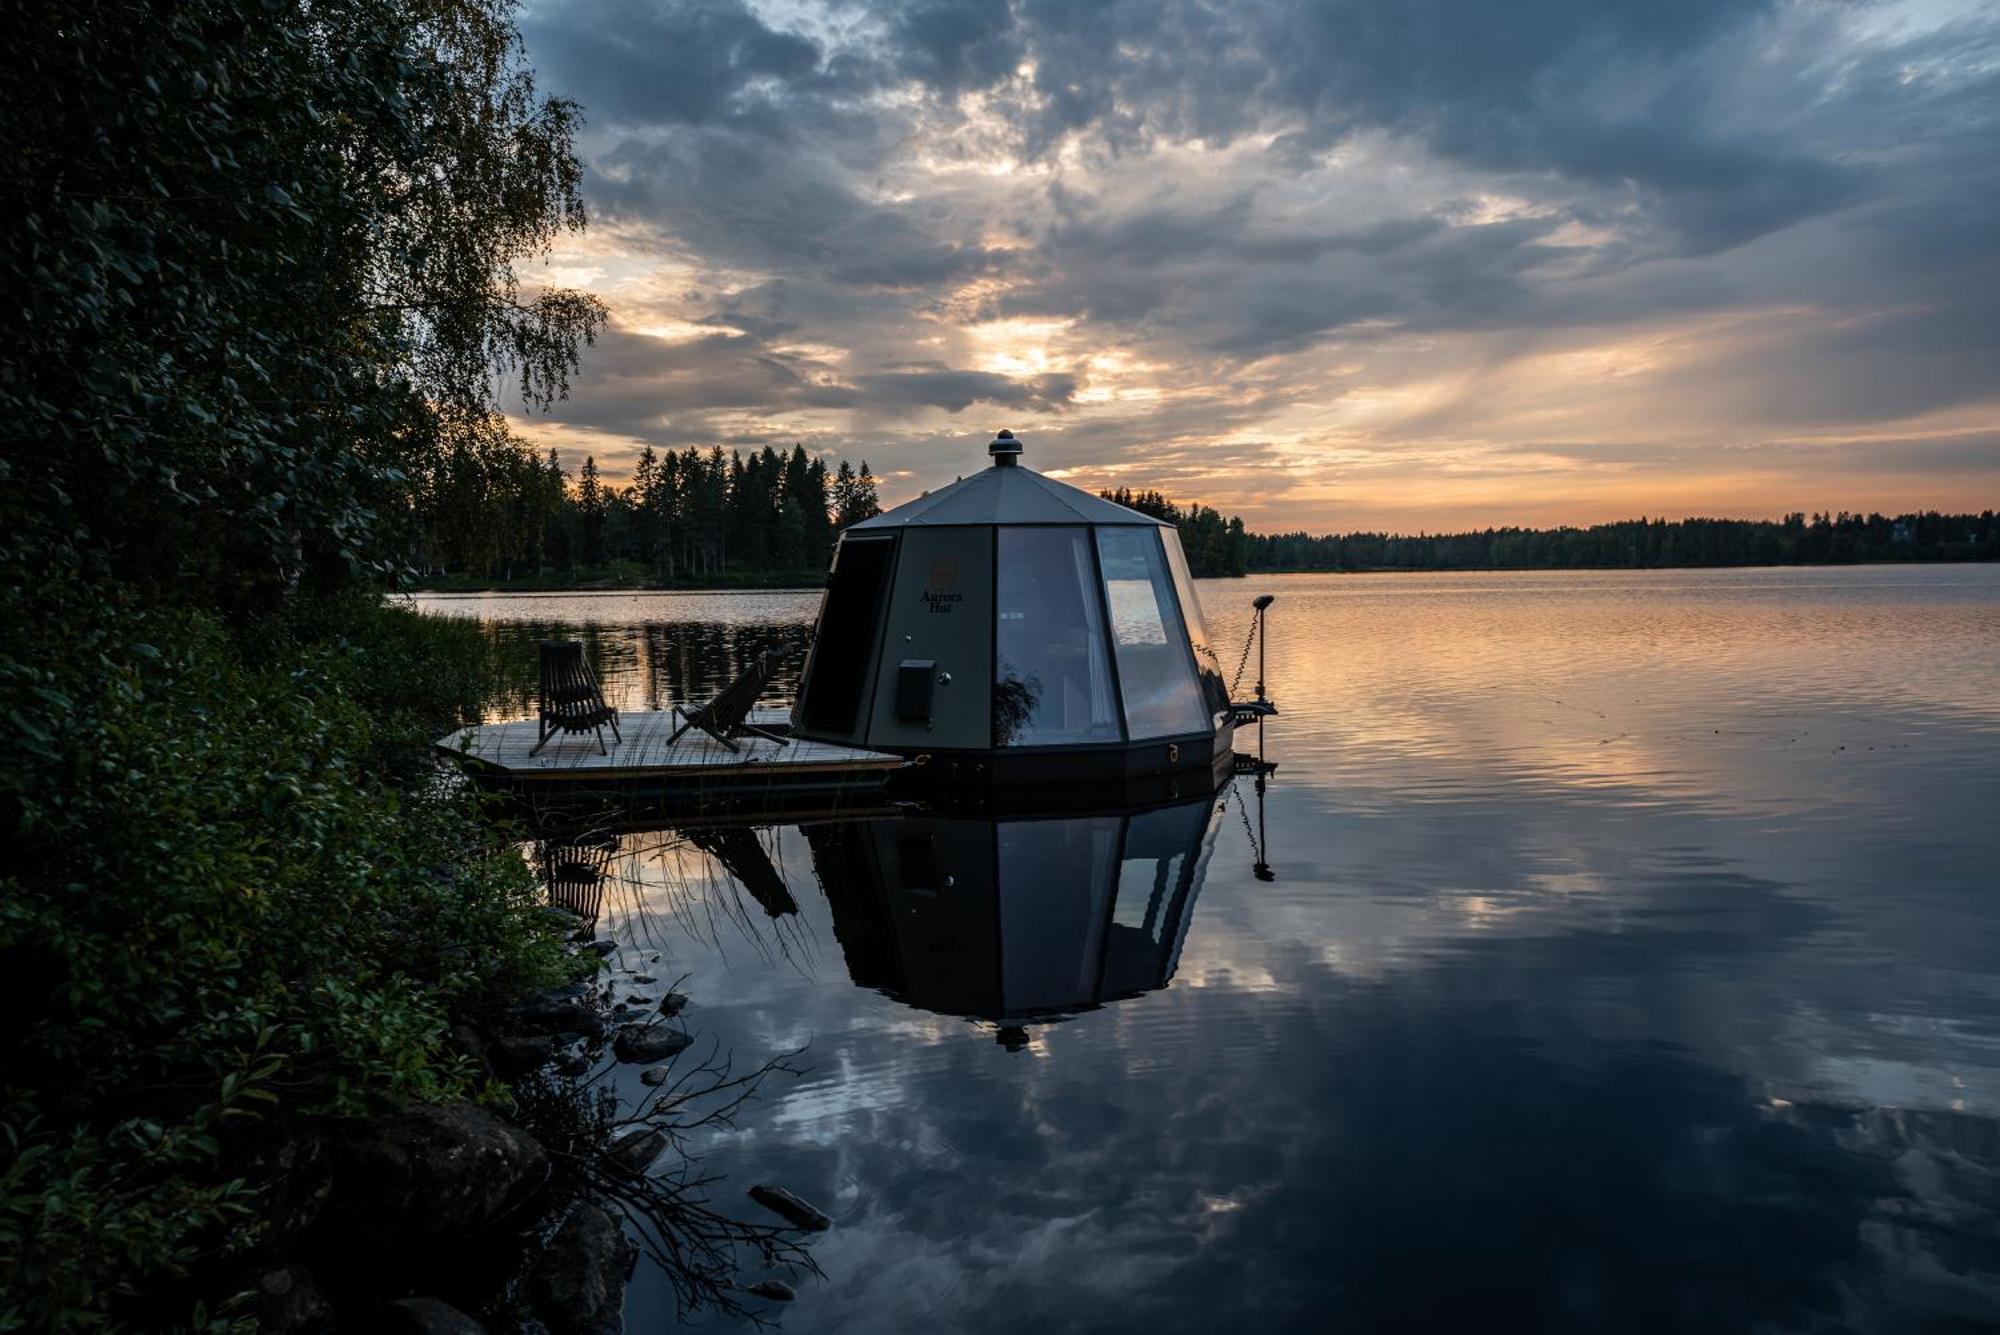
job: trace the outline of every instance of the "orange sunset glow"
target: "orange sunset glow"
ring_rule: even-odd
[[[529,438],[622,477],[641,447],[792,445],[871,460],[890,504],[956,477],[997,426],[1022,433],[1035,466],[1083,487],[1136,486],[1215,505],[1264,531],[1587,523],[1647,514],[1764,517],[1795,510],[1977,510],[2000,501],[2000,265],[1989,120],[2000,45],[1981,5],[1940,3],[1482,7],[1432,3],[1434,22],[1351,24],[1338,4],[1305,13],[1169,5],[1169,15],[946,6],[858,10],[816,3],[531,7],[523,28],[546,85],[583,103],[591,230],[553,255],[545,278],[601,295],[613,319],[563,404],[515,422]]]

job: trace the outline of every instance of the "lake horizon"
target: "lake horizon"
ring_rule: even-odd
[[[1277,773],[1158,810],[997,822],[914,815],[753,830],[758,855],[673,824],[622,839],[600,917],[624,972],[685,979],[687,1031],[748,1063],[802,1047],[805,1075],[777,1083],[702,1149],[725,1206],[754,1181],[790,1186],[835,1217],[797,1301],[779,1313],[788,1329],[1201,1330],[1225,1313],[1275,1329],[1422,1328],[1741,1330],[1970,1328],[2000,1315],[2000,879],[2000,566],[1875,566],[1257,576],[1197,583],[1219,654],[1233,668],[1254,594],[1272,592],[1267,753]],[[628,710],[702,699],[749,655],[808,626],[818,592],[417,597],[416,606],[480,618],[508,653],[556,632],[583,637],[614,703]],[[672,1319],[672,1293],[642,1264],[627,1315],[641,1325]],[[990,882],[946,874],[967,849],[996,868]],[[606,1066],[604,1078],[636,1098],[636,1068]]]

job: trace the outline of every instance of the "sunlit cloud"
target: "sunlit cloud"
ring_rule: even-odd
[[[1512,15],[1468,0],[1419,0],[1408,25],[1371,23],[1356,5],[1027,6],[544,0],[526,14],[528,49],[546,84],[583,102],[591,228],[528,278],[589,287],[616,317],[562,405],[522,429],[567,454],[600,442],[614,471],[642,445],[807,445],[870,459],[893,503],[976,467],[990,431],[1010,425],[1027,438],[1030,463],[1083,485],[1152,487],[1238,513],[1263,530],[1586,522],[1645,513],[1770,515],[1796,508],[1983,508],[2000,500],[2000,101],[2000,17],[1987,6],[1917,2],[1849,8],[1765,0],[1707,0],[1687,6],[1563,3]]]

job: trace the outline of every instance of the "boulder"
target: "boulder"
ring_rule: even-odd
[[[667,1147],[668,1139],[663,1131],[641,1126],[632,1130],[612,1142],[605,1151],[604,1159],[607,1167],[619,1174],[631,1177],[642,1176]]]
[[[479,1237],[511,1218],[537,1193],[549,1174],[549,1160],[541,1145],[526,1133],[469,1102],[442,1106],[419,1106],[349,1127],[336,1150],[334,1193],[327,1220],[351,1247],[369,1254],[407,1256],[430,1245]]]
[[[388,1304],[383,1328],[399,1335],[486,1335],[485,1328],[477,1321],[439,1299],[427,1297],[400,1299]]]
[[[487,1046],[489,1063],[496,1074],[509,1079],[517,1078],[545,1065],[552,1057],[553,1045],[551,1037],[546,1034],[511,1032],[496,1035]]]
[[[580,1203],[563,1222],[530,1272],[526,1289],[531,1307],[554,1335],[619,1335],[623,1328],[622,1309],[625,1289],[638,1252],[612,1217],[594,1203]]]
[[[671,1077],[671,1066],[663,1064],[646,1069],[640,1073],[640,1079],[643,1084],[650,1087],[656,1087],[666,1084]]]
[[[600,959],[609,957],[617,952],[618,946],[616,942],[608,939],[598,939],[583,943],[582,950],[597,955]]]
[[[288,1118],[240,1119],[224,1122],[226,1133],[222,1138],[222,1162],[225,1172],[246,1182],[256,1194],[256,1212],[261,1225],[254,1242],[238,1254],[246,1264],[292,1256],[299,1240],[311,1229],[327,1205],[333,1186],[332,1152],[312,1124]]]
[[[756,1202],[787,1220],[796,1227],[813,1232],[825,1231],[831,1227],[833,1221],[826,1214],[786,1189],[765,1185],[755,1185],[750,1188],[748,1194]]]
[[[333,1308],[304,1266],[292,1264],[271,1269],[256,1276],[251,1286],[249,1306],[251,1316],[260,1335],[327,1335],[334,1330]]]
[[[596,1037],[604,1033],[605,1023],[599,1011],[595,991],[585,984],[579,983],[531,995],[518,1003],[512,1008],[513,1030]]]
[[[692,1045],[693,1039],[685,1032],[660,1022],[628,1024],[617,1029],[613,1039],[613,1052],[619,1061],[628,1063],[657,1062],[673,1056]]]
[[[670,992],[661,999],[658,1008],[661,1014],[670,1017],[678,1015],[688,1003],[689,999],[686,995],[675,992]]]

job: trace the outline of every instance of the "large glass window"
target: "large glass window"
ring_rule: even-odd
[[[1171,530],[1161,529],[1160,534],[1178,595],[1205,702],[1217,722],[1229,705],[1228,686],[1222,674],[1222,669],[1205,626],[1205,622],[1178,534]]]
[[[995,746],[1028,746],[1116,741],[1121,737],[1088,533],[1084,528],[999,528],[992,733]]]
[[[1200,862],[1211,817],[1209,803],[1204,801],[1142,813],[1129,819],[1124,839],[1112,921],[1106,942],[1103,994],[1107,998],[1165,986],[1171,976],[1194,896],[1198,893]]]
[[[1105,924],[1116,864],[1120,821],[1114,817],[1088,817],[1063,820],[1001,823],[998,827],[1002,1000],[1005,1013],[1016,1014],[1083,1007],[1099,1001]]]
[[[1157,531],[1153,527],[1107,526],[1097,529],[1097,544],[1110,611],[1118,674],[1129,735],[1133,740],[1208,731],[1212,725],[1190,662],[1186,634]]]

